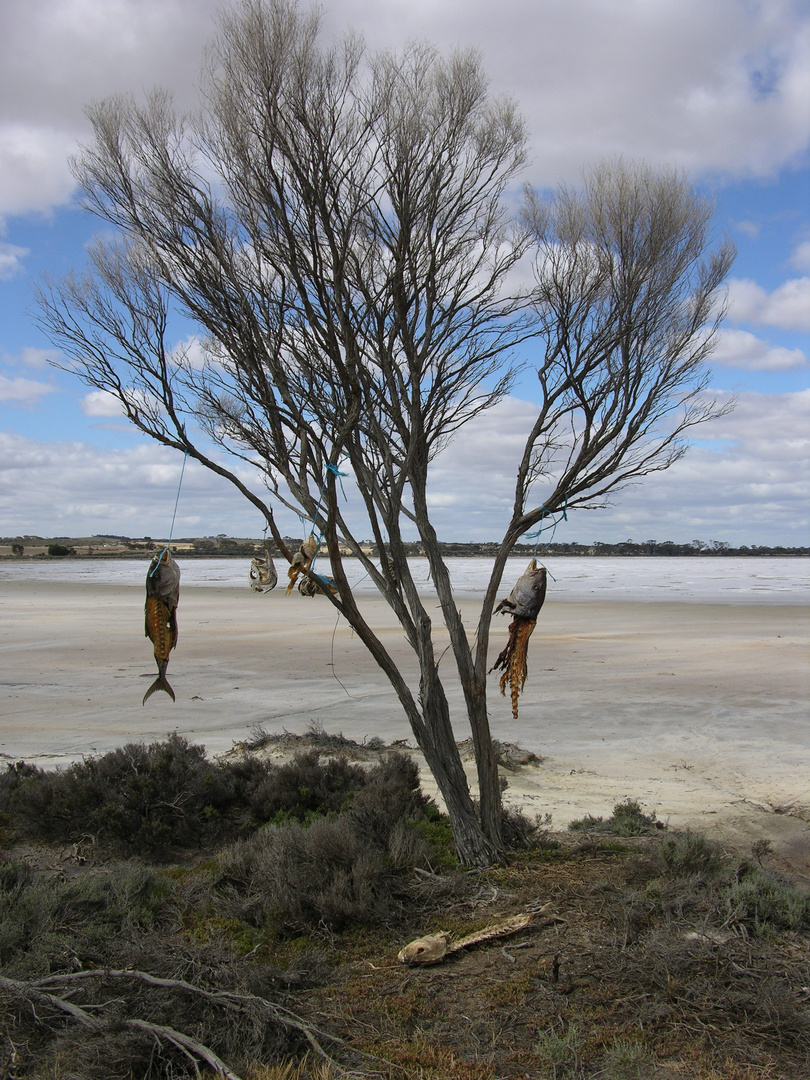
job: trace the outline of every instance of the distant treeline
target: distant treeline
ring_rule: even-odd
[[[688,544],[679,544],[672,541],[650,541],[636,542],[628,540],[615,543],[597,541],[592,544],[558,543],[541,544],[537,551],[545,556],[631,556],[659,556],[664,557],[703,556],[787,556],[810,555],[810,546],[801,547],[746,545],[735,547],[720,541],[694,541]],[[497,544],[442,544],[444,555],[494,555],[498,548]],[[520,544],[511,549],[515,555],[532,555],[535,551],[534,545]]]
[[[535,548],[533,544],[517,544],[512,550],[513,555],[531,557],[536,551],[544,557],[556,556],[645,557],[810,556],[810,546],[798,547],[754,545],[734,547],[723,541],[693,541],[687,544],[650,540],[639,542],[627,540],[615,543],[596,541],[592,544],[551,542]],[[134,539],[121,536],[66,537],[48,538],[28,536],[0,537],[0,546],[9,549],[2,554],[17,558],[26,556],[127,558],[152,555],[161,550],[167,541],[148,537]],[[264,550],[265,541],[220,535],[216,537],[184,538],[173,541],[173,546],[182,557],[252,558]],[[494,542],[440,543],[442,554],[449,557],[495,557],[500,545]],[[425,555],[421,542],[411,542],[404,545],[408,555],[415,557]],[[284,537],[289,550],[297,550],[302,538]],[[363,550],[373,556],[377,553],[375,544],[363,543]],[[274,542],[266,542],[271,555],[281,556]]]

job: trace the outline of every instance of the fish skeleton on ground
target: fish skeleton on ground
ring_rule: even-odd
[[[489,940],[513,934],[529,926],[535,917],[535,912],[528,912],[508,917],[500,922],[470,934],[453,942],[449,933],[443,931],[412,941],[398,952],[398,962],[414,965],[427,965],[440,963],[445,957],[469,946],[485,942]],[[539,911],[544,914],[550,905],[545,905]]]
[[[175,701],[175,693],[165,677],[170,651],[175,647],[178,637],[176,611],[179,601],[180,569],[167,549],[152,560],[146,578],[145,634],[152,642],[159,675],[143,696],[143,705],[156,690],[163,690]]]

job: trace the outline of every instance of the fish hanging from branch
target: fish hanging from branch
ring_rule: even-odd
[[[524,687],[527,675],[527,661],[528,641],[535,627],[538,615],[545,599],[547,583],[547,569],[538,566],[533,558],[526,571],[521,575],[508,597],[497,605],[495,613],[503,612],[513,615],[513,620],[509,626],[507,644],[496,660],[491,670],[499,669],[503,671],[499,682],[501,693],[505,696],[507,684],[510,688],[513,718],[518,719],[518,698]]]
[[[249,574],[251,591],[261,593],[268,592],[275,588],[278,578],[277,572],[268,548],[264,547],[264,556],[254,558],[251,562]]]
[[[306,576],[302,577],[298,584],[298,590],[302,596],[311,597],[324,594],[328,591],[336,595],[338,591],[337,585],[330,579],[316,574],[313,576]]]
[[[145,634],[151,640],[158,669],[158,677],[144,694],[142,705],[156,690],[163,690],[175,701],[175,694],[165,676],[170,653],[177,643],[178,633],[176,610],[179,600],[180,569],[167,549],[151,560],[146,579]]]
[[[290,595],[300,574],[308,572],[319,549],[320,543],[313,533],[308,538],[302,542],[298,552],[294,555],[288,569],[289,582],[284,595]]]

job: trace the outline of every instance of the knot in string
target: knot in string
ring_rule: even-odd
[[[562,512],[557,518],[553,518],[553,512],[547,511],[544,505],[541,505],[540,522],[540,526],[535,532],[528,532],[523,535],[528,539],[535,541],[533,556],[535,558],[541,542],[541,538],[542,534],[551,530],[551,536],[544,542],[548,544],[552,541],[558,525],[562,520],[567,520],[567,494],[564,499],[564,506]],[[551,523],[546,526],[542,526],[542,521],[547,517],[552,519]]]

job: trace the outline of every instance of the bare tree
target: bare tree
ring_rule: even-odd
[[[500,790],[486,704],[488,632],[506,559],[517,538],[559,507],[599,503],[612,487],[672,461],[679,431],[714,412],[699,396],[713,330],[705,328],[711,298],[729,264],[723,253],[701,270],[709,215],[683,179],[615,166],[605,169],[582,197],[563,192],[547,206],[531,195],[522,218],[510,218],[503,199],[525,162],[524,128],[512,102],[490,99],[477,56],[458,52],[445,59],[424,45],[368,57],[354,36],[328,48],[318,43],[318,20],[286,0],[247,0],[224,16],[209,55],[199,116],[179,118],[165,93],[155,92],[144,106],[117,97],[90,109],[95,140],[77,156],[74,169],[90,209],[120,231],[118,242],[96,242],[87,274],[44,284],[38,294],[43,325],[81,379],[116,396],[136,427],[230,480],[259,509],[288,560],[272,509],[281,504],[306,515],[323,535],[336,591],[328,595],[392,683],[446,804],[463,864],[489,864],[502,854]],[[457,430],[507,395],[516,373],[511,360],[521,342],[540,335],[547,345],[540,375],[540,411],[520,464],[511,519],[498,553],[474,638],[463,625],[428,507],[430,464]],[[435,583],[473,734],[481,804],[473,803],[457,748],[430,617],[406,559],[406,531],[418,533]],[[418,662],[418,684],[411,686],[362,614],[347,580],[341,548],[351,550],[395,613]],[[337,469],[353,477],[378,554],[365,554],[336,497]],[[204,362],[174,346],[177,313],[200,327]],[[512,271],[533,247],[538,252],[536,289],[511,290]],[[253,466],[265,481],[260,495],[215,453],[218,446]],[[684,402],[687,415],[657,430]],[[635,181],[638,197],[612,195]]]

